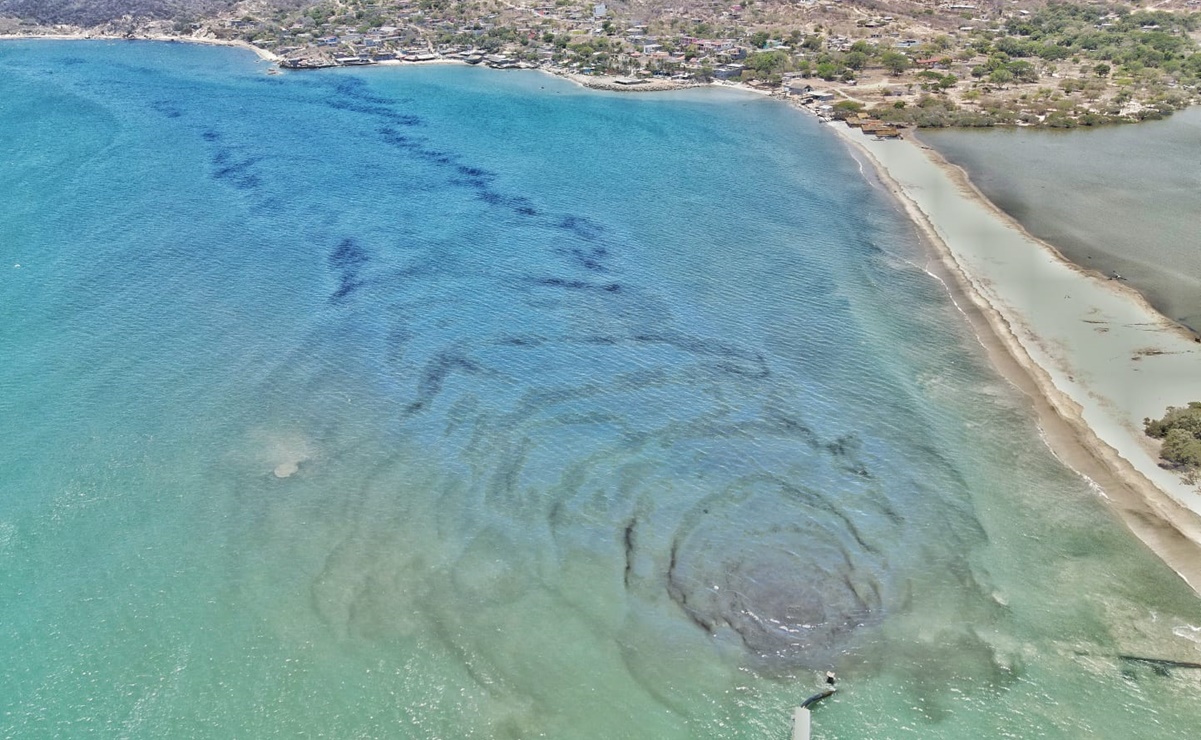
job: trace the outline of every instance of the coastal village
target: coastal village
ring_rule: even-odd
[[[1201,0],[1166,0],[1150,8],[1122,3],[969,2],[958,0],[911,2],[763,2],[614,3],[573,0],[344,0],[311,4],[247,2],[217,17],[125,18],[91,26],[47,23],[45,18],[0,18],[0,34],[54,33],[130,37],[167,37],[247,43],[274,56],[284,69],[455,61],[501,69],[542,69],[592,87],[617,90],[661,90],[705,84],[734,84],[806,103],[825,117],[867,122],[869,132],[907,126],[1041,126],[1065,128],[1158,118],[1201,100]]]

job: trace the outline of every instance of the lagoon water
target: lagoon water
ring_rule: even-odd
[[[1025,401],[993,371],[942,287],[921,268],[928,257],[904,217],[818,123],[777,102],[716,89],[666,95],[595,94],[543,75],[448,67],[327,71],[273,76],[243,51],[166,44],[9,42],[1,45],[0,270],[0,729],[5,737],[324,737],[787,738],[791,708],[817,689],[819,671],[838,670],[843,688],[815,716],[819,737],[1191,737],[1201,717],[1196,672],[1122,660],[1119,655],[1198,660],[1201,614],[1194,594],[1120,526],[1093,490],[1046,451]]]
[[[1022,129],[952,130],[923,132],[922,137],[954,163],[965,168],[976,185],[991,200],[1025,226],[1034,235],[1049,242],[1075,263],[1108,274],[1119,273],[1163,314],[1201,333],[1201,107],[1175,113],[1169,119],[1128,126],[1110,126],[1087,130],[1061,131]]]

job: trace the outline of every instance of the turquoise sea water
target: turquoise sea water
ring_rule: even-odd
[[[941,286],[920,268],[926,259],[912,229],[840,145],[812,120],[774,101],[720,91],[640,96],[594,94],[541,74],[450,68],[344,70],[271,76],[245,52],[167,44],[14,42],[1,44],[0,277],[0,735],[7,737],[787,738],[791,708],[817,689],[819,671],[838,670],[843,690],[815,712],[820,737],[1191,737],[1201,717],[1196,673],[1118,659],[1120,653],[1197,661],[1201,615],[1196,597],[1109,515],[1096,493],[1048,454],[1023,399],[992,371]]]

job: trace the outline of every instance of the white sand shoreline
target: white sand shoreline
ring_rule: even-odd
[[[198,37],[155,34],[111,35],[81,32],[76,33],[16,34],[0,34],[0,41],[9,40],[44,40],[67,41],[93,40],[174,42],[238,48],[250,51],[263,60],[274,62],[281,58],[271,52],[244,41]]]
[[[1201,594],[1201,493],[1158,465],[1156,448],[1141,431],[1142,418],[1161,416],[1166,407],[1201,399],[1201,346],[1190,332],[1159,314],[1134,289],[1070,263],[1051,246],[1036,239],[979,193],[963,172],[917,141],[879,141],[836,122],[829,127],[874,169],[930,243],[940,260],[930,271],[945,283],[1000,371],[1031,398],[1050,449],[1064,462],[1095,485],[1131,530],[1197,591]]]

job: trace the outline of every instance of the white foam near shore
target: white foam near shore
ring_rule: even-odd
[[[1118,282],[1071,264],[1050,246],[1037,240],[979,194],[960,170],[915,141],[878,140],[836,123],[829,127],[870,158],[884,181],[937,249],[944,265],[1016,363],[1021,366],[1057,419],[1042,418],[1067,434],[1048,433],[1048,442],[1065,461],[1097,482],[1130,526],[1195,588],[1201,591],[1201,567],[1196,563],[1201,541],[1201,491],[1183,482],[1177,473],[1159,467],[1156,445],[1141,432],[1144,417],[1160,417],[1166,408],[1201,399],[1201,346],[1191,334],[1153,310],[1140,295]],[[1067,445],[1083,446],[1090,455],[1063,454]],[[1098,476],[1096,462],[1105,469]]]

